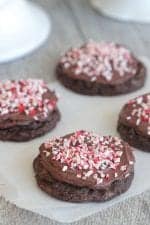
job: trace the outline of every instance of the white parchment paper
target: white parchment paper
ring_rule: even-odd
[[[66,134],[79,129],[85,129],[90,131],[94,131],[102,135],[118,135],[116,131],[116,126],[119,112],[124,103],[130,99],[139,95],[150,91],[150,69],[149,69],[147,82],[144,88],[131,94],[115,97],[90,97],[76,94],[66,89],[57,82],[51,84],[50,87],[55,89],[60,95],[59,107],[62,117],[56,129],[43,137],[35,139],[35,140],[25,143],[0,142],[0,192],[6,199],[20,207],[40,214],[60,222],[72,222],[93,214],[124,200],[125,199],[134,196],[143,192],[150,188],[150,179],[146,179],[149,177],[150,165],[150,153],[145,153],[135,149],[136,162],[135,171],[135,177],[131,187],[126,193],[110,201],[103,203],[85,203],[79,204],[63,202],[48,196],[37,187],[32,166],[32,162],[38,153],[38,148],[40,144],[50,137],[59,136]],[[148,68],[150,68],[148,59],[142,58]]]

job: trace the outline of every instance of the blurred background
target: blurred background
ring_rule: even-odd
[[[124,44],[134,51],[134,53],[140,56],[143,55],[150,57],[150,38],[149,23],[136,23],[129,21],[124,22],[107,17],[102,14],[97,10],[92,5],[88,0],[35,0],[30,2],[36,3],[36,5],[41,6],[48,15],[51,21],[52,27],[49,38],[46,41],[38,50],[34,51],[28,55],[14,61],[7,63],[0,63],[0,73],[1,79],[5,78],[30,77],[40,77],[44,78],[47,82],[54,80],[54,73],[53,73],[55,66],[60,54],[65,51],[68,47],[80,44],[90,39],[96,40],[98,41],[102,40],[118,42]],[[12,2],[16,0],[0,0],[1,2],[4,1],[3,5],[0,4],[0,16],[3,9],[5,2],[6,1]],[[37,36],[41,37],[43,31],[39,29]],[[47,26],[47,30],[49,29],[47,22],[44,22],[42,27]],[[31,27],[26,31],[28,35],[32,32]],[[8,30],[14,27],[6,27]],[[30,19],[31,23],[32,21],[31,17]],[[0,27],[0,33],[1,31],[1,25]],[[121,9],[123,9],[123,4]],[[136,16],[139,14],[137,12]],[[5,22],[3,20],[3,25]],[[21,0],[17,0],[19,2]],[[140,0],[133,0],[136,1]],[[46,33],[45,38],[46,40]]]

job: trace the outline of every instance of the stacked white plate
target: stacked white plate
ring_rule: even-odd
[[[113,18],[121,20],[132,21],[145,23],[149,23],[150,21],[150,1],[148,0],[142,0],[144,1],[138,0],[90,0],[93,6],[100,11],[106,15]]]
[[[41,45],[45,41],[48,36],[50,29],[50,24],[49,20],[47,16],[40,7],[38,7],[32,3],[25,0],[0,0],[0,63],[10,61],[25,55]]]

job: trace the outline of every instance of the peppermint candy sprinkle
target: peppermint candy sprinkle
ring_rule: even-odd
[[[49,112],[53,110],[55,108],[56,104],[56,99],[51,99],[45,98],[44,100],[43,96],[48,90],[48,88],[44,82],[45,81],[34,79],[26,79],[28,80],[11,81],[9,80],[5,82],[0,82],[0,115],[4,115],[14,113],[24,114],[29,116],[36,120],[40,118],[45,118],[48,116]]]
[[[109,177],[108,169],[111,170],[114,178],[119,174],[116,175],[116,169],[122,172],[126,171],[127,165],[121,164],[122,159],[121,158],[123,154],[124,148],[122,141],[116,137],[107,136],[101,137],[93,133],[88,132],[84,131],[78,131],[65,138],[53,139],[47,141],[44,145],[45,149],[44,152],[50,152],[51,158],[52,160],[59,161],[62,165],[62,171],[65,172],[69,169],[77,171],[77,178],[80,178],[84,180],[91,176],[95,179],[97,184],[103,183],[104,178],[106,181]]]
[[[70,70],[74,72],[74,75],[79,76],[80,74],[88,76],[93,83],[98,77],[102,76],[105,80],[109,81],[113,79],[114,73],[121,77],[125,76],[127,74],[136,74],[137,63],[136,60],[130,52],[130,51],[125,48],[122,46],[112,43],[108,43],[102,42],[100,43],[90,42],[80,47],[82,48],[74,48],[70,50],[62,57],[61,62],[62,63],[65,70]]]
[[[150,135],[150,94],[145,94],[147,95],[140,96],[130,101],[129,101],[128,105],[132,107],[131,116],[127,117],[127,120],[131,120],[133,117],[136,118],[136,125],[137,127],[144,123],[146,124],[147,130],[147,134]]]

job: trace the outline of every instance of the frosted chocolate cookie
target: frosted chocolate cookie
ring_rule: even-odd
[[[150,93],[148,93],[129,101],[123,108],[120,113],[118,124],[118,130],[123,140],[127,141],[130,145],[140,149],[144,151],[150,152]]]
[[[27,141],[34,138],[42,135],[49,131],[55,127],[60,118],[60,114],[57,108],[57,98],[54,92],[52,92],[42,80],[32,79],[25,80],[17,80],[19,81],[9,80],[4,82],[0,82],[0,140],[5,140],[16,141],[20,142],[21,141]]]
[[[57,66],[56,72],[58,78],[62,83],[66,87],[74,91],[82,94],[91,95],[107,95],[105,96],[117,95],[131,92],[141,88],[144,84],[146,76],[146,70],[143,64],[127,49],[119,44],[109,43],[102,42],[102,43],[89,42],[78,48],[73,48],[69,50],[66,54],[62,56]]]
[[[95,134],[84,131],[79,131],[60,138],[52,139],[41,145],[39,156],[34,161],[34,168],[37,182],[40,188],[52,196],[63,200],[76,202],[91,201],[106,201],[128,190],[131,184],[134,174],[134,158],[131,147],[126,143],[122,141],[118,138],[109,136],[101,137]]]

